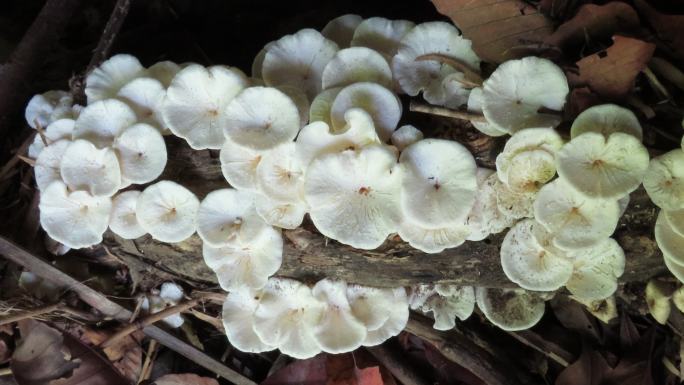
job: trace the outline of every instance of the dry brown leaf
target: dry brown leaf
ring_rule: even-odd
[[[656,32],[659,39],[672,50],[672,52],[679,60],[684,60],[684,15],[670,15],[659,12],[644,0],[635,0],[634,3],[639,11],[648,21],[651,26]]]
[[[555,385],[601,385],[605,377],[612,370],[601,354],[589,348],[585,348],[579,358],[572,364],[563,370],[556,379]]]
[[[49,385],[130,385],[130,382],[119,373],[106,358],[100,355],[94,350],[70,335],[64,334],[64,344],[70,351],[73,357],[81,362],[79,367],[74,370],[71,376],[52,381]]]
[[[124,377],[131,381],[137,381],[142,370],[143,352],[140,342],[143,336],[141,332],[137,332],[119,340],[114,344],[102,350],[107,358]],[[80,328],[77,330],[70,330],[71,334],[78,338],[83,342],[91,346],[97,346],[109,338],[113,333],[100,330],[95,330],[87,328]]]
[[[558,27],[556,31],[545,39],[546,44],[562,47],[579,44],[586,40],[587,38],[598,39],[612,36],[617,32],[633,31],[639,28],[640,24],[638,16],[633,8],[628,4],[621,2],[611,2],[604,5],[586,4],[581,7],[575,16]]]
[[[636,39],[620,36],[614,36],[612,45],[605,50],[583,58],[577,62],[579,73],[574,79],[570,76],[572,82],[576,83],[575,86],[586,85],[594,92],[610,99],[618,99],[627,95],[632,91],[636,77],[644,68],[651,58],[655,49],[655,45]]]
[[[553,32],[553,23],[532,6],[523,0],[432,0],[438,11],[449,17],[462,32],[464,36],[472,41],[475,52],[486,61],[497,63],[529,54],[529,49],[542,43],[544,39]]]
[[[154,381],[154,384],[159,385],[219,385],[217,380],[213,378],[201,377],[195,374],[170,374],[161,377]]]
[[[71,359],[70,353],[64,345],[64,339],[62,333],[38,321],[29,319],[18,322],[21,338],[10,362],[10,366],[18,385],[44,385],[54,380],[69,376],[79,365],[79,361]]]

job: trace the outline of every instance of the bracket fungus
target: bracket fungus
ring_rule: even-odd
[[[124,130],[114,141],[112,146],[118,158],[121,171],[121,177],[127,181],[132,183],[143,184],[148,183],[156,179],[162,174],[167,162],[167,152],[166,145],[162,136],[157,129],[150,125],[143,123],[138,123]]]
[[[85,190],[94,196],[111,196],[121,187],[121,171],[118,159],[115,152],[110,148],[97,149],[92,143],[85,140],[78,139],[68,144],[65,149],[60,164],[60,173],[61,177],[71,190]]]
[[[75,122],[73,134],[73,139],[83,139],[90,142],[99,148],[111,146],[115,139],[127,128],[134,124],[137,118],[132,108],[122,101],[115,99],[104,99],[90,104],[83,109]]]
[[[372,17],[362,21],[355,30],[350,45],[353,47],[367,47],[375,50],[383,54],[388,59],[395,55],[403,37],[416,26],[413,22],[406,20],[391,20],[381,17]]]
[[[47,126],[42,134],[38,133],[29,147],[27,153],[30,159],[37,159],[37,158],[44,148],[57,141],[63,139],[71,140],[75,122],[73,119],[59,119],[54,121]]]
[[[586,132],[596,132],[602,134],[607,137],[614,132],[620,132],[634,136],[641,141],[643,137],[642,128],[636,115],[628,109],[614,104],[603,104],[588,108],[579,114],[573,122],[570,131],[571,138],[574,138]]]
[[[34,95],[29,101],[25,110],[25,119],[30,127],[36,129],[39,127],[44,128],[54,121],[65,118],[73,118],[72,113],[72,107],[73,99],[69,93],[65,91],[56,90],[52,90],[41,94]]]
[[[111,214],[109,224],[109,228],[117,235],[125,239],[135,239],[141,237],[147,233],[139,224],[136,215],[136,208],[137,200],[141,192],[134,190],[129,190],[113,196],[112,201]]]
[[[138,77],[144,76],[145,70],[137,58],[131,55],[125,54],[119,54],[111,57],[102,63],[87,76],[86,81],[85,93],[88,100],[88,104],[98,101],[115,97],[121,88],[132,80]]]
[[[186,188],[175,182],[163,180],[149,186],[142,191],[136,203],[136,216],[141,227],[154,238],[163,242],[179,242],[188,238],[196,231],[197,223],[197,214],[200,203],[196,196]]]
[[[341,48],[345,48],[350,47],[354,32],[364,19],[360,16],[355,14],[345,14],[331,20],[325,25],[321,31],[321,34],[328,39],[332,40]]]
[[[545,302],[544,297],[539,294],[533,292],[520,289],[510,289],[476,288],[476,302],[478,307],[483,313],[487,319],[495,325],[506,331],[517,331],[527,329],[535,325],[543,317],[545,306]]]
[[[392,72],[388,62],[381,54],[369,48],[363,47],[353,47],[342,49],[337,52],[324,68],[322,75],[322,89],[324,90],[336,87],[343,87],[358,82],[367,82],[376,83],[389,88],[393,86]]]
[[[643,179],[643,185],[647,192],[650,199],[660,208],[667,211],[678,210],[684,208],[684,151],[681,149],[676,149],[651,159]]]

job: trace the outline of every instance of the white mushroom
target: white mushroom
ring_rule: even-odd
[[[504,289],[486,288],[478,287],[476,290],[476,300],[478,306],[488,320],[500,328],[507,331],[516,331],[528,329],[535,325],[543,316],[545,308],[545,303],[543,297],[533,292],[526,291],[521,289]]]
[[[321,31],[321,34],[328,39],[332,40],[341,48],[345,48],[350,46],[354,33],[358,26],[363,20],[361,16],[354,14],[346,14],[335,18],[328,22]]]
[[[499,179],[493,183],[492,187],[495,191],[497,208],[501,214],[511,222],[514,222],[523,218],[530,218],[534,216],[534,202],[537,197],[537,193],[535,189],[531,189],[531,191],[515,192],[500,180],[500,176]]]
[[[115,234],[124,239],[135,239],[143,236],[147,233],[139,224],[136,215],[136,206],[140,191],[132,190],[120,193],[113,197],[109,225],[109,227]]]
[[[443,84],[444,77],[461,71],[450,66],[442,64],[436,61],[418,60],[421,56],[432,54],[441,54],[460,62],[475,72],[479,72],[480,60],[472,49],[470,41],[462,37],[460,32],[454,25],[444,22],[426,22],[418,25],[405,35],[401,42],[397,53],[392,60],[393,73],[402,90],[410,96],[415,96],[422,91],[424,99],[433,104],[441,104],[459,105],[467,102],[467,93],[457,94],[458,100],[446,100],[445,91]]]
[[[377,288],[358,285],[347,285],[347,296],[353,315],[364,324],[367,330],[366,338],[363,342],[363,346],[374,346],[380,344],[389,338],[398,334],[405,328],[409,315],[406,290],[402,287],[392,289],[388,288]]]
[[[284,278],[272,278],[264,288],[260,302],[254,314],[254,330],[258,337],[267,345],[278,347],[282,353],[301,359],[309,358],[319,353],[321,349],[314,335],[314,329],[321,319],[325,305],[313,297],[311,289],[298,281]]]
[[[299,115],[300,119],[300,123],[299,127],[302,127],[308,123],[310,114],[310,103],[308,98],[304,92],[299,88],[287,85],[283,85],[281,86],[275,87],[289,97],[294,103],[297,108]]]
[[[45,147],[61,139],[71,139],[75,121],[71,119],[59,119],[49,124],[44,131],[44,136],[39,133],[36,134],[32,143],[28,149],[28,156],[33,159],[36,159]]]
[[[316,157],[308,167],[305,177],[305,199],[310,208],[310,216],[317,229],[326,236],[357,248],[372,249],[381,245],[389,234],[396,231],[400,220],[399,207],[400,174],[396,168],[396,153],[392,149],[379,145],[371,145],[358,150],[347,150],[337,153],[329,153]]]
[[[669,260],[679,265],[684,266],[684,237],[675,232],[669,221],[665,211],[660,211],[657,218],[655,228],[655,236],[658,247],[662,252],[665,260]]]
[[[247,288],[240,288],[230,292],[227,297],[223,305],[222,316],[222,320],[227,337],[231,345],[243,352],[256,353],[268,351],[275,349],[276,347],[264,344],[253,329],[254,317],[254,313],[258,306],[261,295],[261,291],[257,291]]]
[[[557,179],[541,188],[534,205],[534,217],[539,222],[554,236],[554,245],[563,249],[578,249],[592,246],[609,237],[615,230],[619,217],[619,207],[616,200],[609,199],[593,198],[585,196],[576,191],[562,179]]]
[[[556,111],[561,111],[565,103],[569,90],[567,80],[561,68],[546,59],[535,57],[526,57],[518,60],[510,60],[501,64],[483,84],[482,109],[487,122],[494,125],[497,129],[512,133],[524,128],[533,127],[554,127],[560,123],[562,116],[539,111],[544,108]]]
[[[316,122],[318,121],[323,122],[331,126],[332,125],[330,113],[335,98],[342,88],[340,86],[335,88],[327,89],[316,95],[311,104],[309,112],[309,122]]]
[[[105,61],[96,68],[87,76],[85,92],[88,100],[88,104],[101,100],[115,97],[120,88],[134,79],[145,75],[145,70],[136,57],[126,54],[119,54],[113,56]]]
[[[263,61],[262,74],[266,85],[271,86],[288,85],[301,88],[311,101],[322,89],[322,74],[325,67],[339,49],[333,41],[327,39],[317,31],[310,29],[303,29],[294,34],[285,36],[274,42],[267,50]]]
[[[336,281],[328,279],[324,279],[317,282],[312,290],[313,296],[325,305],[324,310],[319,322],[314,327],[314,336],[323,351],[329,353],[340,353],[352,351],[361,346],[366,337],[367,329],[363,322],[354,316],[347,295],[347,284],[343,281]]]
[[[246,89],[234,98],[225,110],[225,121],[224,132],[225,136],[239,145],[258,150],[266,150],[291,140],[295,139],[300,127],[300,116],[296,105],[287,95],[275,88],[265,87],[251,87]]]
[[[73,249],[88,247],[100,243],[108,225],[111,208],[111,199],[107,197],[93,197],[88,192],[82,191],[69,192],[66,185],[60,181],[54,181],[41,192],[39,207],[41,226],[51,238]]]
[[[506,235],[500,249],[501,264],[504,272],[509,279],[524,289],[538,291],[555,291],[567,283],[573,272],[573,263],[563,255],[552,253],[544,249],[537,239],[541,236],[551,237],[533,218],[518,222]]]
[[[592,301],[605,299],[613,295],[617,288],[617,279],[623,274],[625,265],[625,257],[624,252],[618,243],[614,239],[610,238],[592,247],[585,249],[570,251],[566,255],[573,260],[573,272],[571,277],[566,284],[566,288],[575,296],[585,301]]]
[[[415,24],[407,20],[391,20],[380,17],[372,17],[362,21],[356,28],[351,42],[351,46],[359,46],[371,48],[383,54],[389,60],[395,55],[402,39],[406,34],[414,28]]]
[[[643,184],[649,197],[656,205],[664,210],[668,211],[684,209],[684,151],[680,149],[675,149],[650,160],[648,168],[643,178]]]
[[[53,181],[62,181],[60,167],[64,153],[67,147],[71,144],[71,140],[61,139],[47,146],[37,157],[34,169],[36,184],[39,190],[44,191]]]
[[[197,224],[197,214],[200,203],[196,196],[186,188],[172,181],[161,181],[147,187],[140,195],[136,204],[136,217],[141,227],[157,240],[164,242],[179,242],[188,238],[195,232]]]
[[[423,133],[415,127],[411,125],[405,125],[400,127],[392,133],[391,138],[391,142],[399,151],[403,151],[408,146],[423,139],[424,137]]]
[[[251,68],[251,75],[253,79],[262,79],[263,75],[262,74],[263,65],[267,50],[272,47],[275,42],[269,42],[258,52],[253,61]]]
[[[85,107],[76,120],[73,133],[73,139],[84,139],[92,143],[99,148],[111,146],[114,140],[122,131],[136,122],[137,118],[134,111],[124,102],[114,99],[106,99],[92,103]]]
[[[560,177],[565,180],[573,187],[587,196],[618,199],[628,194],[636,189],[642,181],[649,165],[649,155],[647,150],[640,141],[633,136],[618,132],[612,134],[607,138],[602,134],[591,132],[587,132],[576,137],[562,147],[557,156],[557,171]]]
[[[296,202],[301,200],[303,195],[303,179],[304,169],[299,163],[296,157],[296,147],[295,142],[290,141],[280,145],[263,155],[257,167],[256,173],[259,190],[264,194],[275,200]]]
[[[646,302],[650,313],[657,322],[663,325],[666,324],[671,312],[671,303],[670,301],[672,293],[671,287],[663,282],[658,281],[651,279],[647,284],[645,291]]]
[[[353,108],[360,108],[364,110],[372,117],[375,128],[378,135],[383,142],[388,141],[396,128],[402,114],[402,107],[401,102],[397,96],[390,90],[376,83],[361,82],[344,87],[337,95],[331,107],[330,113],[332,125],[336,131],[345,126],[346,118],[346,112]]]
[[[132,126],[124,130],[115,140],[113,145],[119,160],[122,178],[131,183],[143,184],[153,181],[162,174],[167,162],[167,151],[164,139],[157,129],[147,124],[140,123]]]
[[[402,152],[399,161],[402,171],[401,208],[404,216],[427,228],[434,228],[463,223],[474,204],[477,186],[476,175],[477,166],[473,157],[465,147],[456,142],[438,139],[424,139],[409,146]]]
[[[607,137],[616,132],[620,132],[634,136],[641,141],[643,137],[642,128],[636,115],[630,110],[614,104],[603,104],[588,108],[578,115],[573,122],[570,132],[572,138],[580,135],[586,132],[595,132],[600,133]]]
[[[515,220],[513,217],[505,215],[499,210],[498,199],[499,192],[502,184],[494,171],[482,168],[478,168],[476,176],[478,184],[476,199],[474,204],[467,218],[466,223],[469,229],[470,233],[466,240],[477,241],[482,240],[490,234],[495,234],[514,224]]]
[[[66,148],[63,154],[60,166],[60,173],[62,178],[71,190],[85,190],[94,196],[111,196],[120,188],[121,182],[121,169],[115,151],[110,148],[99,149],[91,143],[85,140],[77,139],[69,144]]]
[[[179,71],[168,88],[166,96],[161,109],[163,118],[166,125],[175,135],[185,139],[193,149],[220,149],[225,139],[223,131],[230,123],[227,119],[226,109],[235,96],[248,86],[248,79],[242,72],[235,68],[230,68],[223,66],[214,66],[206,68],[200,65],[192,64]]]
[[[302,168],[306,169],[314,158],[324,154],[341,152],[347,149],[360,149],[368,145],[375,144],[379,144],[380,140],[374,126],[372,119],[368,113],[361,109],[356,108],[348,110],[345,114],[346,125],[338,130],[333,130],[324,122],[314,122],[302,128],[296,140],[296,154],[298,161]]]
[[[352,47],[343,49],[337,52],[330,62],[326,65],[322,74],[322,87],[324,90],[336,87],[343,87],[358,82],[369,82],[376,83],[388,88],[393,88],[392,71],[386,59],[379,53],[369,48],[363,47]]]
[[[258,238],[262,233],[270,228],[256,213],[253,194],[245,191],[226,188],[210,192],[201,202],[197,214],[197,233],[207,245],[214,247],[249,245],[253,239]]]
[[[419,223],[413,221],[410,217],[404,216],[397,232],[401,239],[407,242],[413,247],[427,253],[438,253],[447,248],[452,248],[463,244],[470,234],[470,229],[465,223],[437,226],[434,228],[428,228]]]
[[[256,194],[255,199],[256,210],[259,216],[268,224],[274,226],[287,229],[294,229],[301,225],[307,211],[307,207],[303,199],[295,200],[281,201],[273,199],[262,194]]]
[[[482,114],[482,98],[483,92],[481,87],[476,87],[471,90],[468,97],[467,106],[467,110],[472,113]],[[495,125],[491,124],[487,122],[482,122],[472,121],[473,126],[481,132],[489,136],[496,137],[506,135],[507,131],[499,128]]]
[[[44,128],[56,120],[66,118],[71,118],[68,113],[71,111],[71,106],[73,99],[68,92],[59,90],[53,90],[40,94],[34,95],[29,101],[25,110],[25,119],[30,127],[35,129],[39,127]]]
[[[283,246],[283,240],[280,231],[269,227],[260,232],[257,237],[252,237],[249,243],[239,242],[226,246],[214,248],[205,243],[203,245],[203,257],[206,264],[216,273],[220,285],[226,292],[246,287],[259,289],[265,286],[270,276],[276,273],[282,264]]]
[[[221,169],[224,177],[232,187],[243,190],[256,191],[257,187],[256,170],[265,152],[255,150],[239,145],[231,140],[226,138],[220,152],[220,157]]]
[[[158,80],[148,77],[141,77],[133,80],[122,87],[117,94],[117,98],[125,102],[133,109],[137,117],[138,122],[145,123],[154,126],[161,132],[165,130],[161,109],[166,93],[166,87]]]
[[[673,231],[679,235],[684,237],[684,209],[677,210],[671,211],[663,210],[664,214],[666,217],[669,224]]]
[[[164,88],[168,88],[176,74],[182,69],[181,66],[171,61],[162,61],[154,64],[148,68],[147,67],[146,74],[147,76],[157,80],[162,84]]]
[[[433,289],[428,291],[430,294],[422,304],[420,308],[424,313],[432,312],[435,320],[433,328],[439,330],[449,330],[455,328],[455,318],[465,320],[473,313],[475,305],[475,293],[473,287],[469,286],[461,286],[437,284]]]

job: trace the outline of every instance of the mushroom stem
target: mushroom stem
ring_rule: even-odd
[[[464,74],[466,80],[473,84],[477,87],[481,86],[484,80],[477,71],[472,70],[468,65],[457,59],[446,55],[435,53],[430,54],[422,55],[416,58],[416,61],[436,61],[442,64],[446,64],[456,69]]]
[[[411,101],[410,105],[409,110],[413,112],[418,112],[441,116],[449,117],[458,119],[465,120],[472,122],[479,122],[486,123],[486,119],[483,115],[462,111],[453,110],[447,108],[424,104]]]

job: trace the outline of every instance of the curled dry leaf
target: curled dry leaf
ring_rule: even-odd
[[[533,6],[522,0],[432,0],[438,11],[447,16],[456,24],[466,38],[472,40],[475,52],[486,61],[498,63],[529,54],[529,47],[537,46],[543,42],[544,38],[553,32],[553,24]]]
[[[616,99],[623,97],[630,93],[633,89],[636,76],[642,71],[651,58],[655,49],[655,45],[636,39],[620,36],[614,36],[612,45],[605,50],[583,58],[576,63],[579,68],[579,75],[569,78],[577,85],[586,85],[593,91],[607,98]]]
[[[137,332],[119,340],[112,345],[102,350],[109,361],[124,377],[133,382],[138,380],[142,369],[143,351],[140,342],[143,336],[141,332]],[[79,339],[86,344],[90,346],[98,346],[111,337],[112,332],[87,328],[78,328],[78,330],[70,331],[70,334]]]
[[[163,376],[154,381],[154,385],[219,385],[216,379],[205,377],[201,377],[195,374],[170,374]]]
[[[560,25],[556,31],[545,39],[546,44],[562,47],[579,44],[588,39],[598,39],[612,36],[617,32],[633,31],[639,28],[640,24],[638,16],[632,7],[626,3],[613,1],[604,5],[588,4],[583,5],[575,15],[571,19]]]

